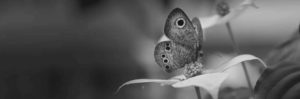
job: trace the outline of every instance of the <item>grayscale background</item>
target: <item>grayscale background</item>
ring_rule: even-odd
[[[0,0],[0,99],[188,99],[197,99],[193,88],[176,89],[169,86],[162,87],[155,84],[141,84],[126,86],[116,95],[113,94],[120,85],[125,82],[133,79],[144,78],[157,78],[166,79],[175,75],[163,72],[155,62],[153,55],[155,44],[162,34],[166,18],[169,13],[173,8],[178,7],[182,8],[188,15],[191,18],[195,16],[203,17],[215,14],[214,8],[215,0]],[[256,4],[260,9],[250,8],[239,17],[233,20],[231,23],[234,33],[243,53],[253,54],[259,57],[264,58],[268,52],[276,45],[288,39],[298,28],[300,21],[300,0],[257,0]],[[227,54],[232,52],[231,43],[225,25],[220,25],[206,30],[205,54],[210,54],[216,52]],[[233,8],[243,0],[227,0]],[[246,84],[239,84],[242,86]]]

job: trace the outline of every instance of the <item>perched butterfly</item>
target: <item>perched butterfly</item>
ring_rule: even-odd
[[[162,42],[161,42],[156,45],[154,54],[155,60],[160,67],[164,69],[164,71],[168,72],[172,72],[176,70],[185,66],[185,64],[191,63],[191,62],[195,61],[197,57],[196,56],[196,50],[187,46],[177,43],[175,43],[171,41],[164,41]]]
[[[171,12],[168,16],[165,24],[164,31],[165,35],[170,39],[175,42],[178,43],[189,46],[193,46],[194,47],[199,42],[198,39],[198,35],[195,29],[195,28],[190,20],[186,14],[179,8],[175,8],[175,9],[171,11]]]
[[[154,54],[156,63],[167,72],[172,72],[180,68],[182,68],[187,64],[194,62],[198,59],[199,59],[199,56],[202,57],[202,52],[203,34],[201,25],[199,19],[195,18],[191,22],[190,20],[185,13],[181,9],[177,8],[175,8],[169,15],[166,22],[164,30],[165,34],[171,41],[165,41],[161,42],[156,45]]]

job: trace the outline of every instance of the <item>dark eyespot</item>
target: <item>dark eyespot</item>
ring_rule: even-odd
[[[163,62],[166,63],[169,61],[166,59],[164,59]]]
[[[166,43],[166,46],[170,46],[170,44],[168,43]]]
[[[165,58],[165,55],[161,55],[162,58]]]
[[[168,69],[171,67],[167,65],[166,64],[165,68]]]
[[[170,47],[166,47],[166,50],[170,50]]]
[[[176,22],[176,26],[180,28],[183,28],[185,24],[185,20],[183,18],[179,18]]]
[[[178,20],[180,21],[177,21],[178,26],[183,26],[184,22],[183,20]]]

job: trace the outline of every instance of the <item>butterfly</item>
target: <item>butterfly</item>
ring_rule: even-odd
[[[199,18],[195,18],[191,21],[181,8],[174,8],[170,13],[167,18],[165,25],[164,30],[165,35],[170,39],[170,41],[166,41],[160,42],[156,45],[154,53],[155,60],[158,65],[165,71],[168,72],[172,72],[178,69],[182,68],[187,64],[194,62],[198,59],[199,56],[202,57],[202,53],[203,33]]]

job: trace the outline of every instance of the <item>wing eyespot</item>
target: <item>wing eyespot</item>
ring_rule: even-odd
[[[183,18],[180,18],[176,20],[176,26],[179,28],[183,28],[184,27],[186,22],[185,21]]]
[[[170,69],[170,66],[166,65],[165,67],[166,69]]]
[[[163,61],[164,63],[168,63],[168,59],[164,59]]]
[[[168,52],[171,48],[170,47],[166,47],[166,49]]]

